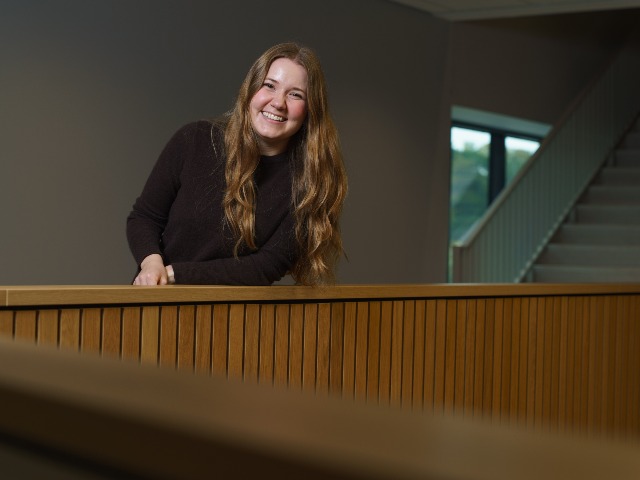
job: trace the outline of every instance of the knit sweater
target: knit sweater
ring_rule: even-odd
[[[166,265],[172,265],[176,283],[189,284],[268,285],[280,279],[291,269],[296,259],[295,221],[293,216],[291,191],[292,171],[287,153],[269,157],[262,155],[254,176],[256,188],[255,234],[256,250],[250,251],[247,247],[241,248],[237,257],[233,255],[235,239],[226,222],[222,202],[225,189],[225,158],[221,131],[209,121],[198,121],[182,127],[170,140],[163,150],[127,220],[127,236],[132,253],[139,266],[146,256],[156,253],[161,254]]]

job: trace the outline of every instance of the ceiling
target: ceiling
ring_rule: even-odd
[[[451,21],[476,20],[539,15],[596,11],[632,8],[640,8],[640,0],[389,0],[397,3],[413,7],[432,14],[437,17]]]

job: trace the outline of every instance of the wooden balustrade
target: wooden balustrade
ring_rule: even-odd
[[[539,430],[627,438],[640,435],[640,285],[425,285],[298,287],[0,287],[0,335],[24,341],[200,373],[275,385],[417,411],[456,414]]]

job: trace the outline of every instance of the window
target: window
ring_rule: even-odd
[[[454,106],[452,113],[451,144],[451,176],[449,245],[462,239],[472,226],[485,212],[491,203],[508,183],[512,181],[522,167],[538,148],[542,139],[549,130],[549,126]]]
[[[524,164],[537,150],[540,144],[539,141],[509,136],[505,138],[506,160],[506,183],[508,184],[515,176]]]
[[[451,130],[451,182],[450,205],[450,238],[455,241],[460,239],[473,224],[484,212],[488,206],[489,194],[489,185],[488,181],[489,169],[489,152],[491,137],[489,133],[455,126]]]

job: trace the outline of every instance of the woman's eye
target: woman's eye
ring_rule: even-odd
[[[274,85],[273,84],[269,82],[266,82],[262,85],[265,87],[269,89],[273,89],[274,87]]]
[[[303,95],[301,93],[297,92],[291,92],[291,94],[290,95],[296,98],[303,99],[304,99]]]

